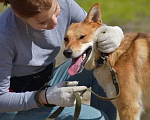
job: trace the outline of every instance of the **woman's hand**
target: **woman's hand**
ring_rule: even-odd
[[[123,32],[121,28],[117,26],[111,27],[113,26],[103,26],[99,28],[98,28],[95,33],[95,35],[98,40],[98,48],[101,52],[105,53],[109,53],[115,51],[119,46],[121,42],[124,37],[124,36]]]
[[[62,82],[61,82],[51,87],[48,87],[47,91],[46,89],[46,98],[49,104],[53,104],[63,107],[69,107],[74,106],[76,102],[75,97],[73,93],[76,92],[80,92],[84,90],[86,90],[87,87],[85,86],[78,86],[77,87],[78,83],[79,82],[75,81],[70,82],[64,81]],[[42,98],[41,97],[44,95],[41,95],[40,99],[40,100],[43,104],[47,104],[45,102],[47,101]],[[40,93],[43,94],[41,93],[45,91],[43,91]]]

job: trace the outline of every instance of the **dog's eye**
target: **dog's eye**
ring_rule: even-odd
[[[65,37],[64,40],[67,41],[68,41],[68,37]]]
[[[85,37],[85,35],[82,35],[82,37],[81,35],[79,39],[84,39]]]

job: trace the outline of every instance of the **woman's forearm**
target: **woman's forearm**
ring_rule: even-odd
[[[0,96],[0,113],[6,112],[19,111],[26,110],[34,108],[37,108],[38,107],[34,99],[35,92],[32,92],[18,93],[9,92],[1,95]]]

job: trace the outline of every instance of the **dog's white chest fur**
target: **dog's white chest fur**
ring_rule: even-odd
[[[116,95],[116,90],[114,85],[113,84],[112,78],[111,75],[109,68],[105,65],[104,65],[100,67],[95,69],[93,73],[99,85],[103,88],[106,93],[107,97],[115,97]]]

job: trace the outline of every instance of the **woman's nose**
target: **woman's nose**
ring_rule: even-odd
[[[53,25],[57,25],[57,18],[54,14],[52,17],[52,23]]]

